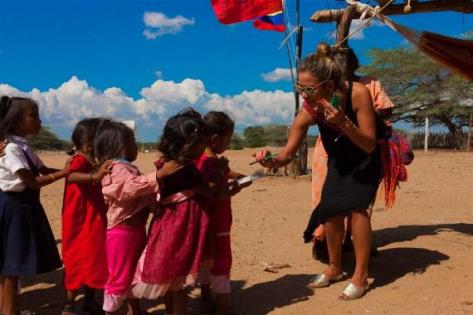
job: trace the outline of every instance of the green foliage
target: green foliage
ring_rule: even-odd
[[[235,133],[232,137],[230,142],[229,149],[232,150],[240,150],[244,148],[245,146],[245,140],[239,135]]]
[[[261,147],[265,146],[266,144],[265,140],[264,139],[265,132],[264,127],[260,126],[255,126],[253,127],[248,127],[244,130],[244,134],[246,141],[246,146],[250,148]]]
[[[48,127],[43,127],[40,131],[38,135],[32,136],[28,136],[28,141],[31,146],[36,150],[66,150],[71,148],[73,146],[69,142],[59,139]]]
[[[452,135],[460,137],[462,128],[468,125],[468,117],[473,111],[473,84],[453,74],[447,69],[436,63],[418,51],[410,48],[396,48],[387,50],[375,49],[368,51],[368,57],[372,60],[371,64],[362,68],[361,72],[367,75],[374,76],[380,79],[395,105],[393,121],[404,120],[418,126],[423,125],[426,117],[428,117],[432,125],[445,125]],[[458,139],[458,146],[462,145],[459,137]]]

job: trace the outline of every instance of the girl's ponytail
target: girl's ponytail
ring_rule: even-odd
[[[0,100],[0,120],[1,122],[6,115],[8,111],[9,107],[11,103],[11,98],[7,96],[2,96]]]

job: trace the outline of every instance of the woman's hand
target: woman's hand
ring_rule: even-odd
[[[271,159],[267,159],[267,157],[272,155],[271,151],[263,149],[253,154],[252,156],[254,156],[257,162],[262,166],[268,168],[273,168],[274,166],[274,161],[271,157]]]
[[[337,108],[335,107],[329,102],[325,99],[320,99],[319,102],[320,106],[323,108],[324,116],[327,122],[328,122],[335,125],[339,125],[343,124],[346,120],[347,119],[345,114],[341,108]]]

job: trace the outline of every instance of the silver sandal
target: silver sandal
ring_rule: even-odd
[[[330,278],[323,273],[322,273],[318,275],[309,283],[309,287],[314,288],[322,288],[327,287],[331,284],[339,281],[343,279],[347,274],[343,272],[333,278]]]
[[[339,297],[341,299],[345,301],[347,301],[359,299],[365,294],[367,289],[369,285],[367,284],[363,287],[359,287],[351,282],[350,282]]]

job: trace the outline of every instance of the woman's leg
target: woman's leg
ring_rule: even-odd
[[[356,263],[355,270],[351,282],[359,287],[363,287],[366,285],[368,277],[368,266],[371,246],[372,234],[370,220],[366,210],[352,213],[352,232]]]
[[[329,265],[328,269],[323,273],[330,278],[333,278],[338,275],[342,272],[341,262],[342,252],[342,244],[344,236],[344,219],[341,215],[330,219],[325,223],[325,233],[326,237],[329,256]]]
[[[16,311],[16,307],[18,294],[18,277],[9,276],[5,276],[4,280],[3,291],[3,315],[15,315]]]

